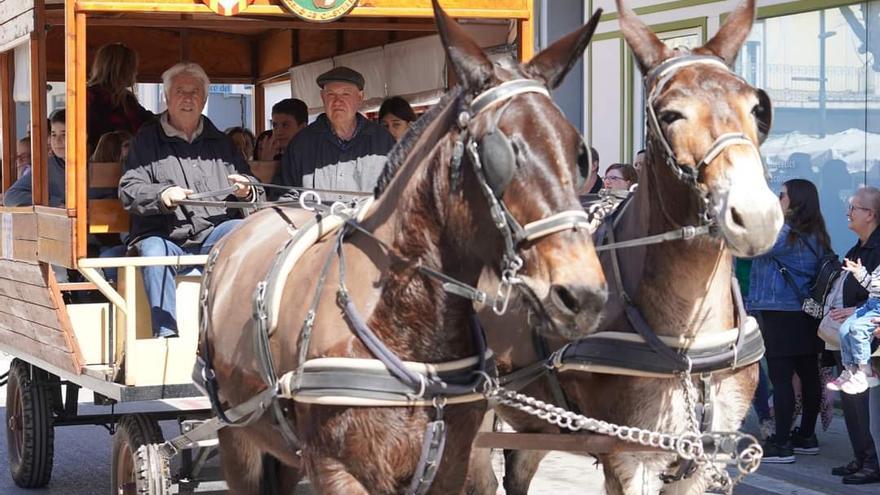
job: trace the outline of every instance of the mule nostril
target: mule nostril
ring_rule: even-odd
[[[554,285],[551,290],[553,298],[560,309],[566,310],[574,314],[578,313],[580,310],[580,305],[579,300],[567,287],[560,285]]]
[[[731,219],[733,223],[740,227],[745,228],[745,223],[743,218],[736,208],[731,207],[730,211],[731,213]]]

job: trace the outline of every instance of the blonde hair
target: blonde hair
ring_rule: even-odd
[[[129,132],[122,130],[105,133],[101,136],[89,161],[101,163],[114,162],[120,162],[122,157],[122,151],[124,143],[132,140],[132,136]]]
[[[136,82],[138,63],[138,56],[136,52],[122,43],[113,43],[99,47],[92,65],[88,84],[100,86],[109,91],[111,103],[115,106],[124,106],[127,102],[127,98]]]

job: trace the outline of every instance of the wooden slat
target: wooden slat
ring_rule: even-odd
[[[66,353],[71,352],[63,333],[60,329],[43,326],[35,323],[20,319],[5,313],[0,312],[0,327],[8,332],[12,332],[25,338],[37,341]]]
[[[0,312],[2,312],[46,327],[57,328],[59,324],[57,316],[54,308],[48,308],[31,304],[26,302],[0,295]]]
[[[50,269],[47,273],[47,280],[50,296],[54,300],[56,308],[56,315],[60,330],[63,335],[66,342],[67,346],[71,353],[71,359],[78,375],[81,371],[84,363],[81,350],[78,344],[72,324],[63,299],[53,272]]]
[[[13,349],[20,350],[22,354],[32,356],[47,362],[59,368],[78,374],[80,373],[81,369],[72,352],[66,352],[47,345],[37,340],[22,338],[19,334],[0,328],[0,342]]]
[[[31,240],[15,239],[13,242],[13,257],[17,260],[32,262],[38,262],[38,242],[35,240]]]
[[[73,259],[74,245],[72,239],[64,240],[59,240],[44,238],[41,237],[37,243],[37,252],[39,261],[59,266],[70,268],[74,267]]]
[[[13,239],[20,240],[29,240],[36,241],[38,237],[37,222],[36,214],[32,210],[26,213],[13,213],[12,218],[13,234]]]
[[[11,299],[21,301],[25,304],[33,304],[49,308],[54,309],[54,303],[50,297],[46,287],[21,283],[4,279],[0,279],[0,295],[5,296]]]
[[[70,282],[66,283],[58,283],[59,290],[66,292],[79,291],[91,291],[98,290],[98,288],[95,284],[87,282]]]
[[[120,233],[129,231],[129,217],[127,212],[123,209],[120,201],[116,199],[104,199],[100,200],[89,200],[88,205],[88,217],[89,233]]]
[[[46,98],[38,97],[32,97],[30,102],[31,128],[31,149],[32,179],[33,183],[32,192],[32,202],[36,205],[48,203],[48,159],[47,161],[48,126],[44,116],[48,115]],[[30,35],[30,92],[31,96],[45,94],[46,88],[46,38],[44,26],[45,11],[43,2],[36,2],[33,12],[33,31]]]
[[[37,231],[40,239],[50,239],[69,242],[72,236],[73,220],[68,216],[64,210],[48,208],[41,208],[37,207],[36,212]]]
[[[2,191],[6,191],[16,179],[15,154],[16,147],[12,143],[16,143],[15,106],[13,99],[14,69],[14,62],[13,51],[0,53],[0,124],[3,143],[9,143],[2,149],[2,170],[0,174],[2,178]],[[7,0],[3,3],[10,3],[12,0]]]
[[[258,40],[257,58],[258,74],[259,78],[285,71],[294,65],[291,52],[293,31],[289,30],[280,30],[269,32]]]
[[[657,452],[661,450],[625,442],[609,436],[588,433],[576,434],[517,433],[489,432],[480,432],[474,442],[474,448],[491,448],[517,450],[547,450],[601,454],[607,454],[627,452]]]
[[[28,284],[46,287],[47,284],[41,271],[41,267],[35,263],[29,263],[13,260],[0,260],[0,277],[21,281]]]
[[[90,162],[88,166],[88,188],[117,188],[122,174],[122,167],[120,163],[114,162]]]

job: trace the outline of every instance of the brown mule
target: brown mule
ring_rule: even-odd
[[[640,172],[639,185],[613,231],[616,242],[640,238],[699,223],[704,212],[716,222],[719,235],[618,250],[624,289],[656,334],[662,336],[689,337],[713,335],[737,326],[736,313],[731,289],[732,255],[752,257],[771,248],[783,223],[780,204],[766,184],[763,165],[755,147],[769,130],[769,108],[764,96],[728,70],[751,29],[755,12],[755,0],[749,0],[732,13],[715,37],[692,54],[718,57],[709,64],[705,59],[649,81],[653,107],[662,134],[671,149],[677,171],[666,159],[667,151],[656,131],[650,133],[646,164]],[[678,378],[649,378],[565,370],[559,376],[568,404],[586,415],[618,424],[671,433],[683,432],[688,427],[682,381]],[[704,470],[664,488],[659,477],[675,462],[675,455],[633,453],[598,456],[605,474],[605,489],[610,494],[674,493],[703,494],[709,480]],[[737,431],[749,408],[757,377],[756,364],[714,374],[714,414],[711,431]],[[483,311],[489,344],[498,354],[499,374],[509,373],[542,359],[535,351],[519,343],[531,341],[530,329],[518,324],[523,319],[513,311],[497,320]],[[648,74],[679,54],[668,48],[619,0],[620,27],[644,74]],[[507,451],[504,484],[507,494],[525,494],[545,451]],[[625,313],[620,287],[612,283],[606,312],[598,331],[635,331]],[[471,493],[494,494],[497,485],[486,450],[475,453],[470,484]],[[506,406],[495,411],[519,432],[559,432],[556,427]],[[522,390],[526,394],[551,403],[555,399],[548,382],[542,378]],[[613,279],[612,255],[606,250],[600,256],[607,278]],[[731,133],[739,135],[737,143],[718,149],[718,141]],[[688,175],[695,179],[692,186],[682,179]],[[714,148],[720,152],[703,163]],[[563,344],[551,341],[551,351]]]
[[[526,226],[561,212],[577,210],[578,160],[585,160],[583,140],[547,95],[546,88],[556,87],[586,47],[600,17],[536,56],[530,63],[514,68],[497,68],[455,22],[434,3],[439,32],[460,84],[414,126],[392,153],[376,191],[376,201],[359,225],[372,235],[354,229],[342,244],[346,270],[341,278],[333,234],[306,250],[285,281],[276,328],[268,342],[277,375],[296,370],[303,325],[325,261],[331,260],[314,320],[307,358],[374,358],[363,342],[356,337],[336,298],[343,277],[349,296],[373,333],[402,360],[438,364],[475,355],[475,349],[468,323],[473,312],[472,301],[445,292],[439,281],[421,270],[427,267],[474,286],[484,267],[500,271],[506,244],[490,213],[490,201],[471,155],[464,154],[459,169],[452,166],[462,113],[474,97],[507,81],[527,79],[538,82],[542,90],[511,94],[473,115],[466,128],[472,142],[486,143],[485,135],[494,129],[496,146],[508,143],[513,163],[490,163],[511,170],[495,194],[517,224]],[[276,483],[291,492],[300,476],[308,476],[316,493],[382,494],[407,492],[418,462],[427,423],[434,420],[434,407],[364,407],[325,405],[280,398],[285,418],[301,443],[299,453],[290,448],[269,413],[246,427],[224,428],[219,433],[222,467],[232,494],[257,494],[264,472],[262,459],[271,456],[282,463]],[[293,209],[267,209],[253,215],[215,247],[216,259],[206,283],[211,326],[201,335],[200,356],[209,350],[224,407],[234,407],[265,389],[253,337],[252,296],[292,226],[302,225],[315,214]],[[588,232],[567,228],[518,243],[515,250],[522,259],[521,286],[544,315],[558,338],[578,338],[593,330],[606,299],[606,284]],[[463,490],[471,444],[486,409],[485,399],[444,407],[448,433],[443,460],[429,493],[459,493]]]

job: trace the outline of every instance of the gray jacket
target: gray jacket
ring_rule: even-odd
[[[49,206],[56,207],[65,207],[66,187],[65,161],[53,155],[50,155],[48,161],[49,195]],[[4,206],[10,207],[19,206],[29,206],[33,204],[32,187],[32,174],[33,166],[28,171],[17,180],[6,192],[3,197]]]
[[[315,121],[296,135],[292,140],[282,158],[281,168],[282,184],[313,189],[323,189],[360,192],[372,192],[387,160],[386,156],[395,143],[393,137],[381,126],[368,120],[362,114],[357,114],[357,127],[354,137],[348,141],[343,141],[332,132],[329,121],[325,114],[321,114]],[[325,201],[345,200],[344,194],[337,197],[324,197]]]
[[[200,193],[216,191],[230,187],[227,176],[231,174],[247,174],[248,166],[240,152],[230,138],[216,128],[207,118],[203,117],[203,130],[191,143],[179,137],[166,135],[159,118],[143,125],[131,144],[119,186],[119,195],[124,207],[131,215],[131,226],[128,244],[133,245],[146,237],[157,236],[168,239],[183,247],[199,247],[217,225],[241,214],[240,210],[203,206],[178,206],[172,209],[167,208],[161,200],[161,193],[174,185]],[[207,199],[235,201],[235,196]],[[265,197],[262,188],[256,188],[258,199]]]

